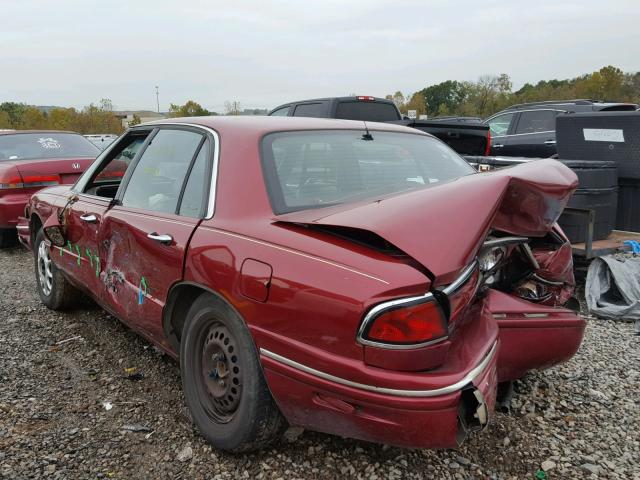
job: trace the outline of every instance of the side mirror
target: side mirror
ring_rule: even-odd
[[[44,234],[47,239],[54,245],[59,247],[63,247],[66,245],[65,234],[65,230],[64,226],[60,224],[58,220],[57,215],[52,215],[45,223],[43,227]]]

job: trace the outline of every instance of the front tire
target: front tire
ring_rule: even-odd
[[[53,263],[51,259],[50,246],[44,235],[44,231],[40,229],[36,236],[34,248],[36,285],[40,299],[44,305],[53,310],[63,310],[68,308],[75,303],[80,294],[64,277],[61,272]]]
[[[286,427],[286,422],[275,403],[267,387],[252,338],[238,314],[221,300],[209,294],[204,294],[197,298],[187,315],[180,348],[180,364],[183,389],[186,401],[196,425],[204,437],[215,447],[232,452],[243,452],[260,449],[277,439]]]

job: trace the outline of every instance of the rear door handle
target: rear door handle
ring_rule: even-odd
[[[556,140],[547,140],[543,143],[546,145],[554,145],[556,144]]]
[[[80,216],[80,218],[81,220],[88,223],[96,223],[97,221],[97,216],[93,214],[84,214]]]
[[[493,148],[502,148],[505,146],[502,144],[496,144],[491,147]]]
[[[167,234],[159,234],[156,232],[152,232],[147,235],[147,237],[151,239],[160,243],[166,244],[170,244],[173,240],[173,237]]]

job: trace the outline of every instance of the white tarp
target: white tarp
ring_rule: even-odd
[[[636,332],[640,331],[640,258],[631,258],[607,256],[594,259],[589,267],[586,281],[585,294],[589,311],[597,317],[618,320],[635,321]]]

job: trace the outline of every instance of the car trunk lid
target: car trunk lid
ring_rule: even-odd
[[[375,233],[417,261],[442,282],[452,281],[459,272],[472,261],[490,229],[521,236],[542,237],[552,228],[578,184],[577,176],[568,168],[557,161],[545,159],[505,169],[462,177],[450,182],[391,196],[371,199],[366,201],[295,212],[276,216],[275,221],[315,226],[359,229]]]
[[[83,157],[58,158],[16,161],[12,162],[20,173],[26,187],[35,186],[43,186],[57,183],[64,184],[73,184],[78,178],[94,160],[94,158]]]

